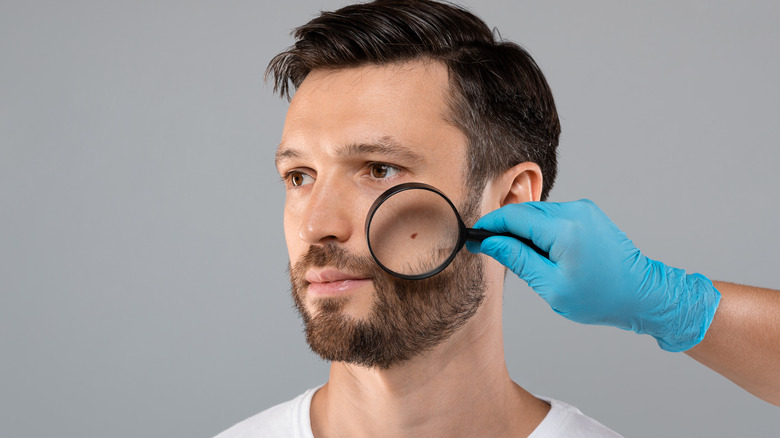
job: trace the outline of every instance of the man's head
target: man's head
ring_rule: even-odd
[[[519,163],[534,162],[541,168],[544,182],[540,200],[546,200],[555,180],[557,169],[556,151],[560,132],[560,125],[552,93],[542,73],[530,55],[521,47],[511,42],[498,40],[484,22],[469,12],[449,4],[422,0],[380,0],[365,4],[351,5],[333,12],[325,12],[294,32],[296,44],[273,58],[266,73],[273,77],[275,91],[289,98],[292,93],[291,87],[298,88],[311,71],[322,69],[338,69],[370,64],[385,65],[420,59],[433,60],[444,64],[449,72],[448,119],[466,134],[469,146],[467,179],[470,187],[479,192],[488,180]]]
[[[543,76],[527,53],[514,44],[495,41],[488,27],[473,15],[452,6],[426,1],[379,1],[323,14],[296,31],[296,45],[274,58],[268,68],[278,91],[287,96],[295,88],[277,157],[277,166],[287,185],[285,232],[290,258],[293,295],[305,322],[310,347],[327,359],[387,368],[442,343],[474,316],[485,298],[486,285],[500,283],[485,268],[482,258],[463,251],[443,273],[424,281],[403,281],[385,275],[369,258],[363,228],[366,211],[379,194],[394,185],[414,181],[436,186],[452,199],[468,224],[493,207],[519,190],[526,201],[545,197],[554,179],[559,126],[552,97]],[[503,187],[494,191],[495,180]],[[488,203],[482,193],[491,193]]]

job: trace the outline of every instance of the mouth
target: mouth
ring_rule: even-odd
[[[311,270],[307,272],[305,278],[308,284],[307,290],[311,296],[326,297],[334,297],[342,295],[363,287],[371,282],[371,278],[364,275],[350,273],[333,269],[324,269],[320,270]]]

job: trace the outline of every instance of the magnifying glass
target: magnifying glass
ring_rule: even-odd
[[[406,280],[418,280],[428,278],[439,273],[449,265],[468,240],[478,242],[492,236],[506,236],[518,239],[544,256],[549,257],[529,240],[507,233],[495,233],[479,229],[467,228],[453,203],[440,191],[434,187],[421,183],[406,183],[392,187],[380,195],[370,208],[366,218],[365,229],[370,253],[379,266],[392,275]]]

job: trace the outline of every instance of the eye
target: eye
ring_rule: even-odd
[[[311,176],[304,173],[300,171],[290,171],[286,176],[287,181],[294,187],[299,187],[309,183],[313,182],[313,178]]]
[[[370,173],[371,177],[378,179],[384,179],[391,178],[397,175],[400,171],[399,169],[393,166],[381,163],[375,163],[370,165]]]

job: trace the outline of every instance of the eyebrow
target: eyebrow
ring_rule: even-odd
[[[416,152],[410,147],[402,144],[390,136],[384,136],[374,142],[366,143],[353,143],[339,149],[335,155],[339,158],[347,158],[360,155],[373,154],[388,156],[406,163],[414,164],[423,161],[423,156]],[[278,168],[280,162],[286,159],[303,157],[303,153],[293,147],[289,147],[281,143],[277,149],[275,157],[275,163]]]
[[[280,144],[277,148],[275,155],[275,165],[278,170],[280,162],[286,159],[294,158],[298,158],[302,155],[296,150],[288,147],[282,144]]]

